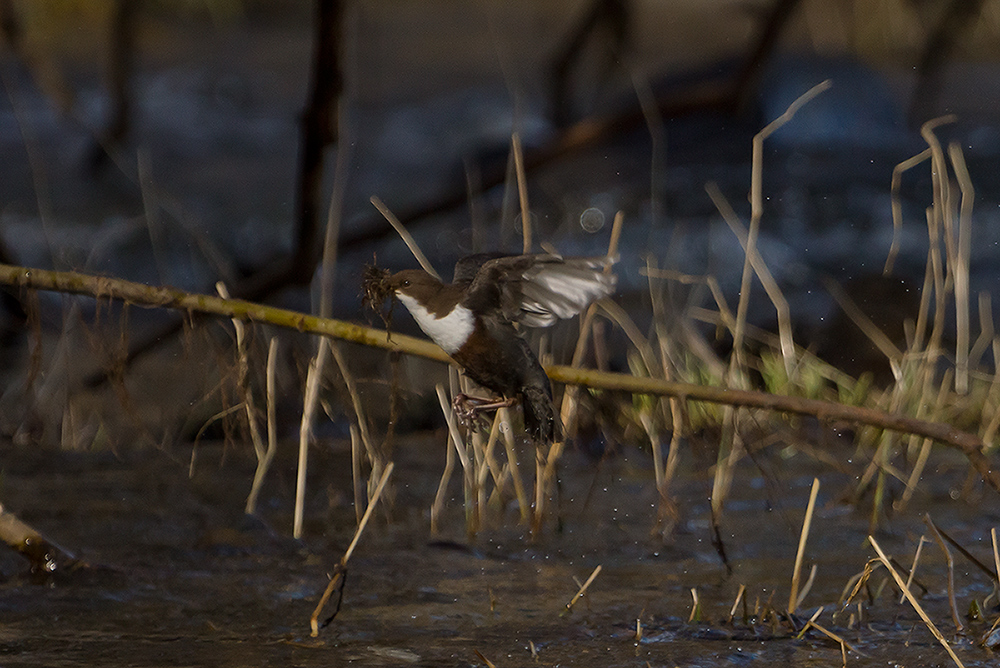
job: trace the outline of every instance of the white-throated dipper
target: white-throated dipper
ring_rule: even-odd
[[[452,284],[445,284],[422,270],[403,270],[388,278],[386,288],[403,303],[424,332],[459,364],[475,383],[502,396],[503,401],[478,406],[478,410],[521,402],[526,430],[536,442],[554,442],[560,435],[559,421],[554,410],[550,382],[536,356],[518,330],[519,326],[548,327],[558,319],[572,317],[594,301],[612,294],[618,277],[603,270],[616,260],[610,257],[592,258],[568,258],[547,254],[510,256],[494,254],[478,254],[463,258],[456,263]]]

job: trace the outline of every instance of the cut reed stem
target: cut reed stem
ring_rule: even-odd
[[[574,606],[582,596],[584,596],[587,590],[602,570],[602,566],[598,565],[592,572],[588,578],[579,588],[579,589],[573,598],[566,604],[562,614],[570,612]]]
[[[346,575],[346,566],[356,547],[369,521],[373,511],[383,492],[394,467],[394,462],[390,461],[386,466],[371,497],[369,504],[355,532],[351,542],[338,564],[333,577],[328,584],[317,606],[310,617],[311,637],[317,637],[319,630],[318,620],[319,616],[338,584],[342,584]]]
[[[930,619],[898,573],[873,536],[867,537],[878,556],[879,560],[888,571],[908,601],[935,638],[936,638],[959,668],[965,667],[942,634]]]
[[[806,545],[820,485],[819,478],[814,478],[801,531],[794,565],[789,598],[788,614],[794,614],[799,600],[798,595],[802,565]]]

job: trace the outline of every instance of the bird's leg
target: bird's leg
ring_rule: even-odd
[[[453,408],[460,421],[467,426],[471,423],[484,412],[512,406],[516,403],[516,399],[501,398],[491,399],[480,397],[472,397],[460,392],[453,400]]]

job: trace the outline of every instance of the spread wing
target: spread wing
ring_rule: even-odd
[[[490,260],[515,257],[508,254],[493,252],[487,253],[479,253],[463,257],[457,261],[454,268],[453,279],[453,284],[470,284],[484,264]]]
[[[617,276],[603,271],[617,259],[610,257],[588,258],[565,258],[555,255],[523,255],[478,259],[479,267],[470,284],[467,298],[471,304],[499,307],[507,320],[533,327],[548,327],[561,318],[571,318],[591,303],[612,293],[617,283]],[[456,279],[459,273],[456,266]]]

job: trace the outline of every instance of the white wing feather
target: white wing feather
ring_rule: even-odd
[[[611,294],[615,288],[618,279],[614,274],[604,273],[603,269],[614,262],[614,257],[583,260],[571,260],[565,263],[540,263],[529,268],[522,274],[521,291],[521,323],[533,327],[548,327],[558,319],[574,317],[591,303]]]

